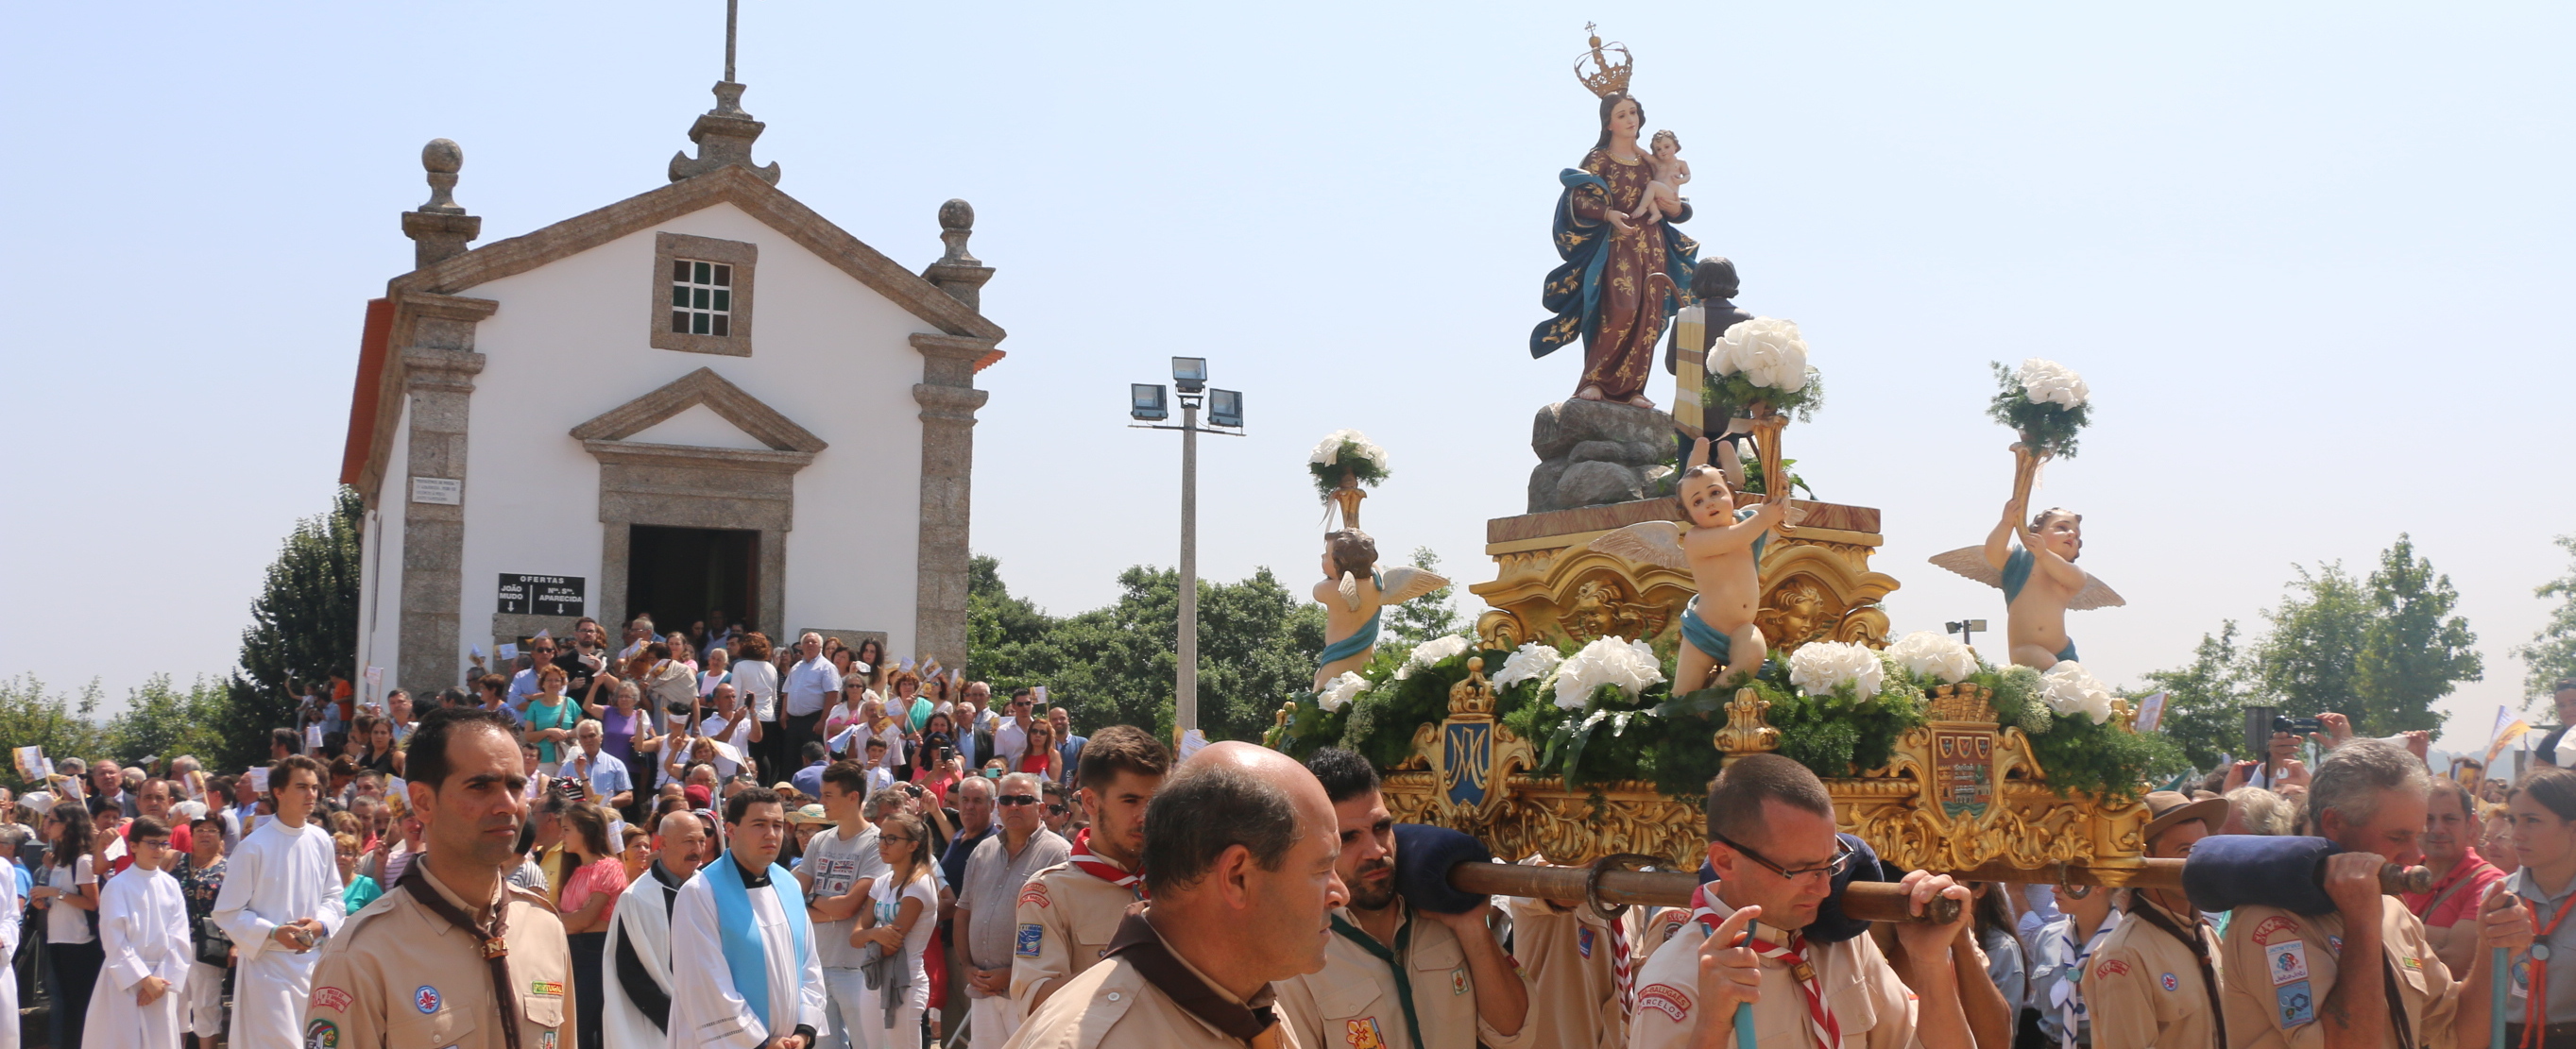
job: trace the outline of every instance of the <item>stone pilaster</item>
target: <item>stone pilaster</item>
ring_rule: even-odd
[[[456,681],[460,667],[460,621],[464,589],[462,570],[465,505],[421,502],[410,497],[413,479],[434,478],[454,481],[460,492],[466,488],[470,396],[486,358],[474,350],[475,325],[498,310],[496,301],[410,291],[398,298],[397,332],[405,335],[400,354],[409,406],[407,476],[396,491],[403,500],[404,539],[400,591],[400,651],[396,683],[418,694],[432,693]]]
[[[916,333],[910,342],[925,357],[923,381],[913,387],[914,399],[921,405],[922,441],[914,650],[953,668],[967,666],[967,595],[970,559],[971,471],[975,414],[990,395],[972,385],[976,363],[994,351],[996,340]]]

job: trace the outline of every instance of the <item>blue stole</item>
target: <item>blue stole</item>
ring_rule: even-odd
[[[1325,665],[1366,652],[1374,646],[1379,635],[1383,604],[1352,634],[1339,641],[1327,645],[1319,655],[1319,666]],[[1383,591],[1382,575],[1372,572],[1372,583]]]
[[[765,945],[751,907],[740,866],[728,850],[700,874],[709,880],[718,917],[721,951],[736,988],[767,1031],[774,1035],[778,1029],[769,1014],[771,1002]],[[790,971],[801,971],[802,959],[809,947],[809,924],[800,899],[791,907],[783,896],[780,901],[792,933],[794,953]],[[793,874],[774,864],[768,869],[774,894],[780,884],[794,885]]]
[[[2003,591],[2006,595],[2008,605],[2017,598],[2029,579],[2035,566],[2035,556],[2025,548],[2017,544],[2012,547],[2001,575]]]

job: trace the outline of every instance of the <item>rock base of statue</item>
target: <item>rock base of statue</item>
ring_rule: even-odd
[[[1660,410],[1638,408],[1614,402],[1572,399],[1540,408],[1534,421],[1532,447],[1541,461],[1529,478],[1527,513],[1535,513],[1622,503],[1670,492],[1676,446],[1672,417]]]

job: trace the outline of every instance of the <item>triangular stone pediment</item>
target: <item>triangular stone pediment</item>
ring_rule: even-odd
[[[628,440],[633,442],[700,447],[752,450],[769,448],[767,442],[752,436],[702,403],[687,408],[669,418],[635,433]]]
[[[759,446],[778,451],[817,453],[828,447],[826,442],[708,368],[703,366],[677,380],[600,415],[570,430],[570,436],[581,440],[626,441],[653,429],[659,442],[713,447],[750,447],[748,442],[727,439],[720,443],[685,438],[693,436],[722,438],[722,423]]]
[[[520,236],[489,243],[391,280],[389,292],[426,291],[449,294],[539,267],[719,203],[730,203],[927,323],[950,335],[998,340],[1006,335],[1000,327],[917,274],[908,271],[739,164],[726,165]]]

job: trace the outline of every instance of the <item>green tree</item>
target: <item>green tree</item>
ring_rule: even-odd
[[[2249,699],[2248,658],[2238,645],[2238,623],[2229,619],[2215,635],[2205,634],[2195,649],[2193,663],[2180,668],[2150,672],[2143,676],[2150,689],[2168,693],[2159,731],[2179,746],[2196,768],[2216,768],[2221,755],[2242,750],[2242,709]]]
[[[216,727],[224,717],[229,701],[227,684],[199,676],[186,691],[174,687],[168,674],[155,674],[141,687],[131,691],[126,708],[102,726],[104,752],[122,761],[136,761],[148,756],[166,759],[183,754],[197,754],[202,760],[224,752],[225,746]]]
[[[1011,594],[1000,577],[998,558],[977,554],[970,561],[968,616],[969,676],[990,682],[1001,696],[1018,687],[1050,683],[1046,676],[1062,663],[1055,647],[1055,632],[1061,623],[1028,600]]]
[[[2291,716],[2310,716],[2325,712],[2345,712],[2361,730],[2368,716],[2359,703],[2357,660],[2374,612],[2372,599],[2362,582],[2343,569],[2340,563],[2329,563],[2316,572],[2295,565],[2299,578],[2290,583],[2279,607],[2264,612],[2272,627],[2270,635],[2254,646],[2255,678],[2262,696]]]
[[[1396,606],[1389,614],[1387,624],[1395,636],[1412,645],[1461,631],[1462,618],[1452,603],[1454,587],[1445,585],[1429,593]],[[1436,553],[1427,546],[1418,546],[1411,554],[1412,567],[1436,573],[1440,562]]]
[[[49,692],[33,674],[0,679],[0,738],[9,747],[41,746],[46,757],[58,762],[65,757],[97,757],[102,751],[103,735],[91,718],[102,696],[99,684],[94,680],[76,696]],[[12,761],[6,775],[28,787],[35,786],[19,777]]]
[[[2380,567],[2368,577],[2374,612],[2363,635],[2356,662],[2357,693],[2364,698],[2370,735],[2387,735],[2404,730],[2437,730],[2445,718],[2431,709],[2432,704],[2455,690],[2457,682],[2482,680],[2483,661],[2474,648],[2477,639],[2464,618],[2452,614],[2459,595],[2446,575],[2437,574],[2428,560],[2416,555],[2409,536],[2404,534],[2382,555]]]
[[[356,489],[342,486],[329,512],[299,521],[267,573],[261,594],[252,605],[253,625],[244,632],[238,670],[231,676],[217,722],[222,743],[218,767],[233,768],[267,760],[266,732],[292,724],[296,700],[287,685],[354,677],[363,503]]]
[[[1174,725],[1174,689],[1178,660],[1178,573],[1174,570],[1135,566],[1119,574],[1120,597],[1109,606],[1058,619],[1007,593],[994,559],[978,557],[970,573],[970,667],[998,690],[1042,683],[1073,712],[1077,725],[1131,724],[1168,738]],[[1257,739],[1281,704],[1308,685],[1323,638],[1322,610],[1290,593],[1266,567],[1239,583],[1199,582],[1199,724],[1211,739]]]
[[[2535,588],[2535,597],[2560,599],[2548,621],[2528,642],[2515,648],[2514,653],[2527,667],[2524,686],[2533,706],[2545,705],[2552,694],[2554,683],[2563,678],[2576,677],[2576,564],[2572,564],[2566,574]],[[2572,556],[2576,556],[2576,534],[2558,536],[2553,542]]]

